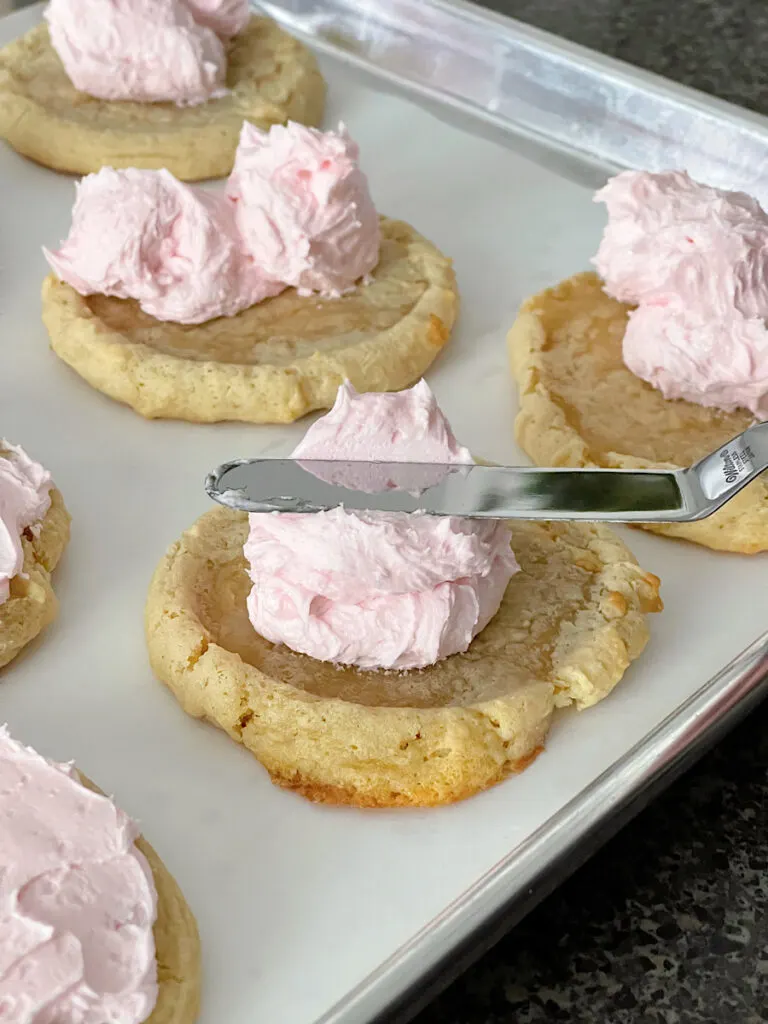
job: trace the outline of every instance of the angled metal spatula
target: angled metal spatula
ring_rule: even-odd
[[[549,469],[476,465],[453,465],[293,459],[242,459],[223,464],[206,478],[206,491],[216,501],[231,508],[252,512],[316,513],[342,506],[347,509],[413,513],[419,511],[435,515],[480,518],[606,521],[621,522],[688,522],[703,519],[715,512],[768,467],[768,421],[754,425],[686,470]]]

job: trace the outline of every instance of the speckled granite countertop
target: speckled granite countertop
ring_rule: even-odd
[[[768,1021],[768,707],[766,703],[701,762],[638,817],[417,1018],[416,1024],[755,1024]],[[768,79],[765,54],[768,41],[768,4],[763,0],[486,0],[486,6],[726,99],[768,114]]]
[[[768,707],[763,704],[750,718],[628,826],[418,1017],[416,1024],[753,1024],[768,1021]]]
[[[765,51],[768,43],[768,4],[763,0],[480,0],[481,4],[582,44],[728,100],[768,113],[768,80]]]

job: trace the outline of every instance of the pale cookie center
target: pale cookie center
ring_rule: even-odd
[[[337,299],[322,299],[316,296],[301,297],[293,288],[253,306],[234,317],[223,317],[198,325],[185,325],[159,321],[140,310],[136,302],[97,295],[88,297],[85,302],[102,323],[131,342],[143,344],[167,354],[186,359],[245,365],[289,365],[298,359],[342,349],[392,328],[410,312],[427,289],[421,267],[410,260],[407,246],[391,237],[383,239],[380,259],[371,283]]]
[[[539,315],[547,337],[538,378],[597,459],[609,451],[647,460],[688,465],[717,448],[750,425],[754,417],[747,411],[729,413],[680,400],[668,401],[663,394],[632,373],[623,363],[622,347],[627,307],[605,295],[596,275],[581,275],[534,299],[530,308]]]

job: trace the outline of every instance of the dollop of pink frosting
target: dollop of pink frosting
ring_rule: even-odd
[[[623,343],[624,361],[630,370],[659,389],[666,398],[679,398],[729,411],[742,407],[762,417],[768,415],[768,333],[764,324],[768,313],[768,216],[755,199],[743,193],[726,191],[697,183],[684,172],[627,172],[615,176],[594,198],[607,206],[609,220],[594,262],[603,279],[606,292],[621,301],[639,306],[630,316]]]
[[[160,320],[194,325],[221,316],[231,316],[293,285],[303,294],[314,291],[336,296],[353,288],[378,262],[380,238],[378,217],[368,192],[365,178],[357,166],[357,148],[346,134],[323,133],[291,123],[264,134],[245,123],[228,194],[208,191],[181,183],[167,171],[103,169],[78,183],[70,233],[57,251],[43,250],[54,273],[82,295],[101,294],[137,300],[142,310]]]
[[[417,669],[464,650],[496,613],[510,578],[519,568],[510,547],[510,533],[505,523],[415,514],[348,511],[341,508],[314,515],[252,514],[245,553],[253,586],[248,597],[248,613],[255,630],[274,643],[281,643],[317,659],[371,669]],[[392,394],[358,394],[350,384],[341,385],[334,408],[310,428],[292,456],[298,458],[438,462],[456,465],[472,463],[471,454],[457,442],[428,385],[423,380],[409,390]]]
[[[83,787],[72,765],[53,764],[13,740],[5,728],[0,728],[0,1018],[14,1024],[140,1024],[148,1018],[157,1001],[157,968],[153,931],[158,897],[149,865],[134,844],[139,832],[135,824],[108,799]]]
[[[250,7],[249,0],[184,0],[185,4],[191,11],[194,18],[197,23],[211,29],[219,36],[223,38],[230,38],[239,34],[246,26],[250,19]]]
[[[595,201],[606,204],[609,219],[594,262],[608,293],[623,302],[638,304],[675,294],[689,305],[703,304],[726,315],[734,308],[747,317],[768,317],[768,216],[755,199],[744,193],[722,190],[695,182],[685,171],[655,173],[628,171],[613,177],[595,196]]]
[[[379,219],[369,193],[367,180],[359,166],[359,150],[342,124],[336,132],[324,132],[292,122],[284,126],[275,124],[266,134],[247,122],[243,126],[233,171],[227,183],[227,194],[235,201],[238,227],[253,258],[268,276],[282,281],[304,293],[316,292],[335,297],[349,290],[375,268],[379,258],[380,236]]]
[[[749,319],[735,311],[729,319],[716,319],[688,308],[675,298],[665,304],[645,303],[630,314],[623,343],[625,363],[634,374],[652,384],[668,399],[683,399],[705,406],[730,411],[743,407],[762,420],[768,418],[768,332],[762,319]]]
[[[0,446],[6,457],[0,457],[0,605],[8,599],[10,592],[10,581],[22,572],[24,557],[21,538],[24,530],[28,528],[34,529],[44,517],[50,506],[51,475],[40,465],[29,457],[22,449],[2,439]],[[0,860],[0,884],[2,874]]]
[[[234,208],[224,195],[182,185],[168,171],[121,170],[105,168],[79,182],[69,236],[55,253],[43,250],[53,271],[82,295],[101,294],[137,300],[143,310],[158,319],[193,325],[220,316],[230,316],[281,291],[284,286],[267,278],[245,252],[234,219]]]
[[[46,12],[51,42],[74,86],[83,92],[100,99],[145,102],[171,101],[183,105],[198,104],[225,93],[226,53],[221,38],[238,33],[248,19],[247,0],[51,0]]]

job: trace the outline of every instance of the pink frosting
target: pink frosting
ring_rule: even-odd
[[[715,318],[686,306],[677,297],[664,304],[646,302],[630,314],[623,342],[624,362],[633,373],[657,387],[667,399],[685,399],[700,405],[730,411],[740,408],[748,409],[761,419],[768,419],[768,332],[762,319],[749,319],[734,310],[729,318]]]
[[[249,0],[183,0],[198,24],[209,28],[222,38],[230,38],[240,33],[248,23],[250,16],[250,9]]]
[[[607,206],[609,220],[594,263],[604,280],[607,293],[624,302],[638,304],[674,293],[689,305],[705,304],[707,308],[727,315],[734,308],[747,317],[768,317],[768,217],[757,201],[744,193],[725,191],[694,182],[686,172],[649,173],[626,171],[614,177],[594,197]]]
[[[44,517],[50,506],[50,491],[52,484],[50,474],[40,465],[29,458],[22,448],[14,446],[3,440],[0,445],[8,457],[0,457],[0,605],[9,598],[11,580],[22,572],[24,559],[21,536],[25,529],[34,528]]]
[[[227,196],[179,183],[168,171],[117,170],[106,168],[83,179],[78,186],[70,233],[57,252],[43,251],[55,274],[82,295],[101,294],[136,300],[144,311],[159,320],[193,324],[235,314],[295,284],[302,294],[315,290],[334,296],[349,290],[378,263],[379,221],[356,161],[358,149],[346,134],[322,133],[290,123],[264,134],[245,123]]]
[[[519,568],[510,547],[510,535],[505,523],[423,515],[335,510],[310,516],[291,514],[252,514],[245,552],[253,585],[247,601],[252,626],[265,638],[321,660],[355,665],[368,669],[407,669],[423,667],[465,649],[496,613],[510,578]],[[440,462],[457,465],[471,463],[470,452],[458,444],[427,385],[423,380],[409,390],[392,394],[358,394],[348,383],[341,386],[333,409],[311,427],[292,455],[298,458],[313,458]]]
[[[350,289],[378,263],[380,240],[379,220],[368,190],[368,181],[358,165],[359,150],[341,124],[337,133],[320,131],[291,122],[287,126],[274,125],[267,134],[248,123],[244,123],[233,171],[226,190],[237,206],[237,223],[251,255],[268,276],[282,281],[304,293],[317,292],[334,297]]]
[[[85,178],[78,186],[70,233],[57,252],[44,252],[54,272],[82,295],[101,294],[136,299],[144,311],[161,320],[195,324],[220,316],[230,316],[282,290],[283,285],[269,280],[243,251],[231,203],[222,195],[180,184],[168,171],[116,170],[106,168]]]
[[[223,36],[234,34],[244,23],[244,3],[230,0],[91,0],[51,0],[46,12],[52,43],[74,87],[100,99],[145,102],[170,101],[185,105],[201,103],[225,93],[226,53],[218,33]]]
[[[607,205],[609,219],[595,262],[609,295],[640,307],[631,316],[624,340],[624,359],[631,371],[661,390],[666,398],[679,398],[727,410],[744,407],[761,416],[768,414],[768,333],[763,322],[768,315],[768,217],[756,200],[743,193],[725,191],[696,183],[685,172],[623,172],[609,181],[594,197]]]
[[[153,931],[158,899],[149,865],[135,846],[138,828],[107,798],[82,787],[72,766],[52,763],[14,741],[3,727],[0,731],[0,995],[0,1020],[17,1024],[140,1024],[148,1018],[157,1001],[157,968]]]

